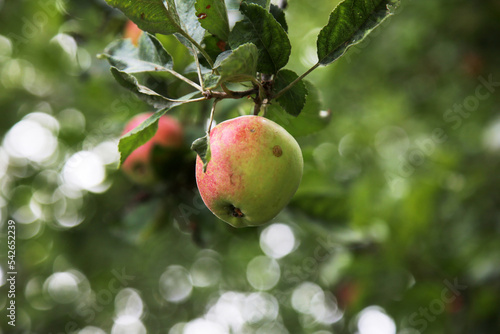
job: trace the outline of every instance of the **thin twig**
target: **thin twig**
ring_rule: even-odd
[[[194,82],[187,78],[175,71],[167,68],[165,68],[165,70],[178,78],[182,80],[193,87],[201,92],[205,91],[204,90],[202,87]]]
[[[253,115],[257,116],[259,113],[261,109],[262,103],[262,99],[261,101],[260,96],[257,96],[254,100],[254,108]]]
[[[232,91],[228,90],[227,92],[213,91],[205,91],[204,95],[206,99],[210,99],[214,98],[220,100],[229,98],[234,99],[238,99],[254,94],[258,93],[258,89],[257,88],[253,88],[253,89],[242,91]]]
[[[226,94],[231,95],[232,93],[232,91],[228,89],[224,82],[220,82],[222,83],[220,85],[222,89]]]
[[[209,125],[207,133],[208,137],[210,134],[212,125],[215,111],[216,104],[220,101],[219,99],[215,99],[212,106],[210,117]]]
[[[206,91],[205,90],[202,73],[200,63],[198,57],[198,56],[195,49],[193,47],[193,51],[195,60],[196,63],[198,76],[200,84],[202,91]]]
[[[266,96],[267,98],[265,90],[263,86],[259,81],[254,78],[252,78],[252,83],[255,85],[253,86],[258,88],[258,93],[262,101]]]
[[[189,40],[194,47],[199,50],[201,54],[202,54],[209,64],[212,69],[214,64],[214,63],[210,56],[207,53],[189,34],[185,33],[183,33],[182,36]]]
[[[167,1],[163,1],[164,4],[167,10],[166,12],[168,17],[169,17],[171,22],[177,29],[177,33],[178,33],[184,37],[194,45],[202,54],[210,65],[210,67],[213,67],[213,61],[211,58],[201,46],[188,34],[182,26],[177,23],[176,22],[175,18],[173,17],[171,13],[176,11],[174,5],[174,9],[169,8],[169,2]]]
[[[186,100],[182,100],[172,99],[162,96],[165,100],[172,102],[181,103],[185,103],[198,102],[205,101],[206,99],[205,97],[195,98],[197,99]]]
[[[197,43],[195,45],[207,61],[212,69],[214,65],[214,63],[212,59],[204,49]]]
[[[256,117],[258,115],[261,109],[263,98],[265,98],[265,92],[264,88],[260,82],[253,78],[252,81],[254,85],[254,89],[258,89],[258,92],[254,100],[255,106],[254,104],[254,109],[253,113]]]

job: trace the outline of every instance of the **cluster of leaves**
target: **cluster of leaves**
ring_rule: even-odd
[[[119,9],[145,32],[136,46],[128,39],[116,41],[107,47],[102,56],[110,62],[113,75],[119,83],[159,110],[140,126],[123,137],[120,142],[121,162],[136,148],[151,138],[156,130],[159,118],[172,108],[180,104],[213,99],[212,118],[216,103],[221,99],[250,97],[255,101],[254,114],[259,114],[263,110],[266,117],[272,119],[293,133],[295,121],[300,114],[304,114],[302,122],[312,124],[305,131],[315,132],[325,126],[328,120],[321,117],[319,95],[312,84],[301,79],[318,67],[332,63],[344,54],[349,47],[358,43],[385,19],[393,13],[400,0],[345,0],[334,9],[327,24],[320,32],[317,39],[317,63],[301,75],[284,68],[288,62],[292,47],[287,34],[288,28],[283,9],[267,0],[243,0],[239,8],[242,19],[230,28],[225,0],[150,0],[146,1],[106,0],[111,5]],[[196,91],[179,98],[166,97],[139,83],[136,74],[148,72],[167,72],[193,87]],[[190,51],[194,58],[198,84],[187,77],[193,74],[192,69],[183,74],[174,71],[172,58],[154,34],[173,35]],[[193,148],[206,163],[209,155],[208,131],[206,136],[195,142]],[[239,84],[240,89],[230,90],[235,84]]]

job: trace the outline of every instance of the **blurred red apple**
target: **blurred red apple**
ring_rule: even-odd
[[[184,137],[182,125],[176,119],[169,116],[161,116],[158,122],[158,129],[155,135],[147,142],[143,145],[139,147],[129,155],[122,165],[122,170],[134,181],[141,184],[150,184],[156,180],[155,170],[152,165],[152,154],[155,146],[159,146],[163,148],[178,148],[183,145]],[[127,124],[122,134],[123,135],[127,133],[139,125],[154,113],[142,113],[133,117]]]
[[[125,38],[129,38],[131,39],[133,44],[137,46],[138,44],[139,39],[143,31],[132,21],[128,20],[126,24],[124,29],[123,36]]]

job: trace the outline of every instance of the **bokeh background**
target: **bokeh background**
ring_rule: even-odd
[[[463,0],[405,0],[397,14],[337,62],[314,72],[307,78],[317,86],[323,98],[322,110],[331,110],[330,126],[317,133],[297,138],[303,150],[306,168],[302,183],[292,202],[272,223],[258,228],[234,229],[214,217],[202,205],[194,183],[194,154],[187,149],[194,138],[202,135],[209,104],[183,106],[172,112],[186,127],[186,153],[169,169],[164,170],[163,181],[150,188],[132,184],[117,168],[117,141],[127,119],[140,112],[153,110],[117,84],[110,75],[108,63],[95,57],[113,40],[121,37],[126,19],[101,1],[0,0],[0,291],[0,333],[167,334],[270,333],[313,333],[406,334],[429,333],[499,333],[500,329],[500,2],[496,0],[469,1]],[[337,1],[290,1],[286,12],[293,49],[289,68],[301,74],[315,62],[315,39]],[[16,221],[16,327],[7,326],[7,220]],[[169,36],[161,40],[177,62],[179,71],[191,64],[185,49]],[[223,101],[217,121],[251,111],[248,105]],[[182,92],[171,77],[164,77],[160,88],[178,97]]]

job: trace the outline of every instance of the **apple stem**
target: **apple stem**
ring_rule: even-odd
[[[263,102],[266,95],[266,92],[263,85],[258,81],[255,78],[251,81],[254,85],[254,89],[258,89],[258,92],[256,92],[256,96],[254,99],[254,103],[255,103],[254,107],[254,111],[253,113],[254,115],[258,115],[261,109],[262,105]]]
[[[257,116],[261,110],[262,102],[259,95],[254,100],[255,103],[254,108],[253,115]]]

